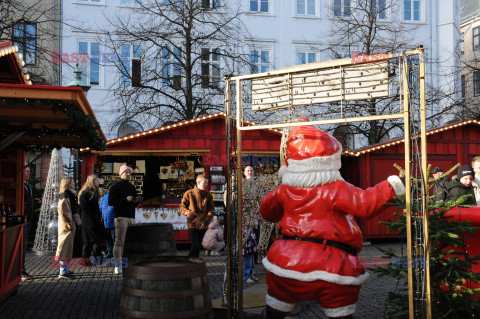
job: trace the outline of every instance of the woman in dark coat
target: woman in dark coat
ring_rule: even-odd
[[[82,237],[83,241],[82,258],[89,258],[93,249],[94,256],[101,256],[101,245],[104,239],[104,231],[101,219],[101,213],[99,209],[99,201],[100,197],[99,188],[99,181],[97,176],[92,174],[88,176],[86,181],[79,193],[80,212],[82,223]],[[85,262],[89,265],[89,261]]]

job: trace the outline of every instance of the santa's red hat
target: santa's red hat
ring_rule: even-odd
[[[341,167],[341,155],[342,149],[341,145],[334,137],[323,131],[311,126],[300,126],[294,128],[291,132],[287,144],[287,148],[286,163],[288,167],[282,178],[284,183],[294,186],[309,187],[332,182],[341,179],[339,171]]]

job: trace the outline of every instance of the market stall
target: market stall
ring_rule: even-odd
[[[22,68],[24,64],[20,55],[15,54],[19,50],[8,41],[0,43],[0,201],[2,209],[2,215],[0,231],[0,301],[16,291],[17,286],[21,281],[21,262],[23,253],[23,227],[24,223],[23,198],[24,187],[23,170],[26,166],[25,159],[25,151],[31,149],[42,150],[46,152],[53,148],[61,147],[72,148],[91,147],[95,149],[104,149],[106,141],[82,89],[77,87],[42,86],[32,85],[28,80],[28,75],[23,73]]]
[[[370,187],[392,175],[398,174],[398,170],[392,165],[396,163],[403,167],[403,159],[405,150],[404,139],[397,139],[374,145],[352,152],[344,151],[342,155],[342,176],[351,183],[363,189]],[[426,131],[427,142],[428,163],[435,167],[439,167],[446,171],[458,163],[465,164],[470,164],[472,159],[480,154],[480,122],[476,120],[466,120]],[[397,237],[396,233],[389,233],[385,225],[379,222],[393,218],[394,208],[389,208],[377,216],[371,219],[360,219],[359,223],[365,239],[378,238]]]
[[[143,205],[136,210],[136,217],[138,222],[167,222],[173,224],[177,243],[189,242],[186,219],[178,210],[179,205],[185,191],[194,187],[196,175],[203,173],[209,177],[210,190],[214,197],[216,214],[221,218],[224,213],[223,198],[226,167],[225,115],[220,113],[210,115],[157,128],[108,141],[106,151],[84,151],[82,155],[82,179],[94,172],[99,176],[105,191],[109,180],[119,180],[118,169],[125,162],[134,169],[131,180],[144,200]],[[257,175],[274,173],[278,168],[281,133],[275,130],[245,132],[244,144],[245,154],[242,165],[253,165]]]

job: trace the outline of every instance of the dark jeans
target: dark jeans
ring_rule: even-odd
[[[22,265],[22,273],[26,272],[25,263],[25,256],[27,251],[28,239],[29,235],[32,225],[30,217],[26,217],[26,225],[24,225],[23,230],[23,246]]]
[[[243,281],[253,277],[254,273],[254,269],[255,265],[254,260],[254,255],[252,254],[244,256],[243,257]]]
[[[189,253],[189,257],[193,257],[198,258],[200,254],[201,244],[202,241],[205,234],[206,230],[191,229],[189,227],[188,231],[191,242],[191,247]]]
[[[91,253],[93,249],[93,255],[96,256],[101,256],[101,244],[99,243],[91,243],[85,242],[83,243],[82,254],[82,258],[89,258],[91,254]]]
[[[110,254],[114,253],[113,252],[114,243],[115,239],[115,228],[106,228],[107,234],[110,235],[110,238],[106,239],[106,244],[107,252]]]

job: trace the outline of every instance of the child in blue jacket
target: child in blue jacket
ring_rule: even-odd
[[[107,248],[107,254],[104,258],[113,258],[113,248],[115,240],[114,209],[114,207],[108,205],[108,201],[109,193],[107,193],[101,198],[100,205],[100,209],[105,228],[107,232],[107,238],[106,242]],[[111,180],[108,184],[108,190],[110,187],[113,183]]]

